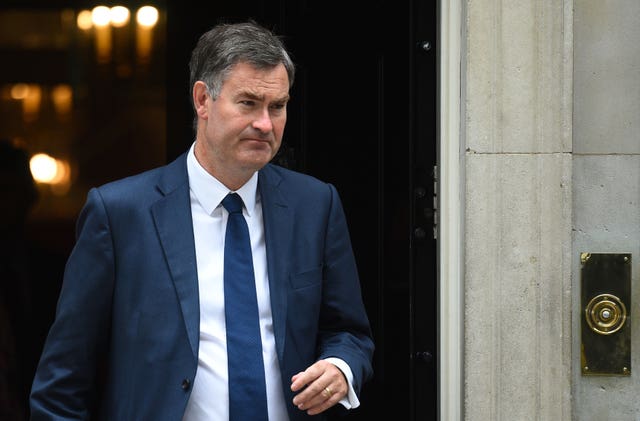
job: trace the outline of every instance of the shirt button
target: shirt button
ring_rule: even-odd
[[[181,384],[181,388],[184,390],[188,390],[190,386],[190,381],[187,379],[183,379],[183,380]]]

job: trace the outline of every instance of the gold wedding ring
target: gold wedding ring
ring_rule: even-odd
[[[326,396],[324,397],[328,398],[332,395],[332,391],[331,390],[328,386],[324,388],[323,392],[323,396]]]

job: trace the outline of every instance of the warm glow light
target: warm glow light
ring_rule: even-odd
[[[26,98],[29,94],[29,85],[24,83],[20,83],[13,85],[10,91],[11,98],[17,100],[22,100]]]
[[[33,177],[36,182],[42,183],[50,185],[54,194],[59,195],[63,195],[67,193],[70,187],[71,171],[68,161],[57,159],[45,153],[37,153],[30,160],[30,169]]]
[[[144,27],[154,27],[158,20],[158,11],[155,7],[149,6],[143,6],[137,11],[136,18],[138,24]]]
[[[92,12],[88,10],[83,10],[78,13],[77,18],[77,25],[79,29],[84,30],[90,30],[93,24],[92,16]]]
[[[51,183],[56,178],[58,171],[58,166],[55,158],[43,153],[40,153],[33,156],[30,160],[30,170],[35,181],[43,183]]]
[[[92,21],[95,26],[99,27],[103,27],[109,25],[111,18],[111,13],[109,8],[105,6],[97,6],[92,9]]]
[[[40,106],[42,97],[42,90],[40,85],[34,84],[17,83],[12,86],[9,93],[10,97],[15,100],[21,101],[23,112],[23,119],[28,122],[34,121],[37,117],[40,110]]]
[[[51,92],[51,96],[53,101],[54,107],[58,115],[64,117],[68,116],[72,108],[73,94],[72,88],[66,84],[61,84],[54,87]]]
[[[115,6],[110,9],[110,19],[112,26],[117,27],[122,27],[129,23],[130,15],[129,9],[123,6]]]
[[[34,84],[29,84],[26,97],[22,100],[23,116],[24,121],[29,122],[35,121],[38,117],[39,112],[42,98],[42,89],[40,85]]]
[[[112,39],[110,23],[111,21],[111,8],[104,6],[97,6],[92,9],[92,17],[93,23],[96,27],[94,41],[97,61],[102,64],[109,62],[111,58],[112,46]]]
[[[69,163],[65,160],[55,159],[56,167],[56,173],[54,178],[50,182],[54,188],[52,191],[55,194],[59,195],[63,195],[67,193],[69,189],[70,185],[70,167]]]

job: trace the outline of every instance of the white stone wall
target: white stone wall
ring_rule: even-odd
[[[574,415],[576,420],[585,421],[615,420],[628,421],[640,420],[640,320],[640,161],[640,4],[639,0],[598,1],[574,0],[574,41],[573,196],[574,221],[573,265],[573,296],[576,303],[573,322],[578,332],[582,316],[581,310],[577,305],[580,301],[580,265],[578,255],[583,251],[614,253],[632,253],[632,302],[629,309],[631,320],[631,377],[582,377],[579,358],[573,358]],[[574,334],[573,343],[574,356],[580,354],[580,334]]]
[[[572,304],[571,276],[572,258],[572,124],[572,0],[467,0],[465,4],[462,90],[465,185],[464,252],[464,419],[474,421],[571,420]]]

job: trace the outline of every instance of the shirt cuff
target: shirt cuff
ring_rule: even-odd
[[[353,375],[351,370],[347,363],[343,360],[339,358],[331,357],[324,359],[333,364],[341,370],[345,377],[347,381],[348,387],[348,394],[338,402],[341,404],[347,409],[357,408],[360,404],[359,400],[357,396],[353,387]]]

